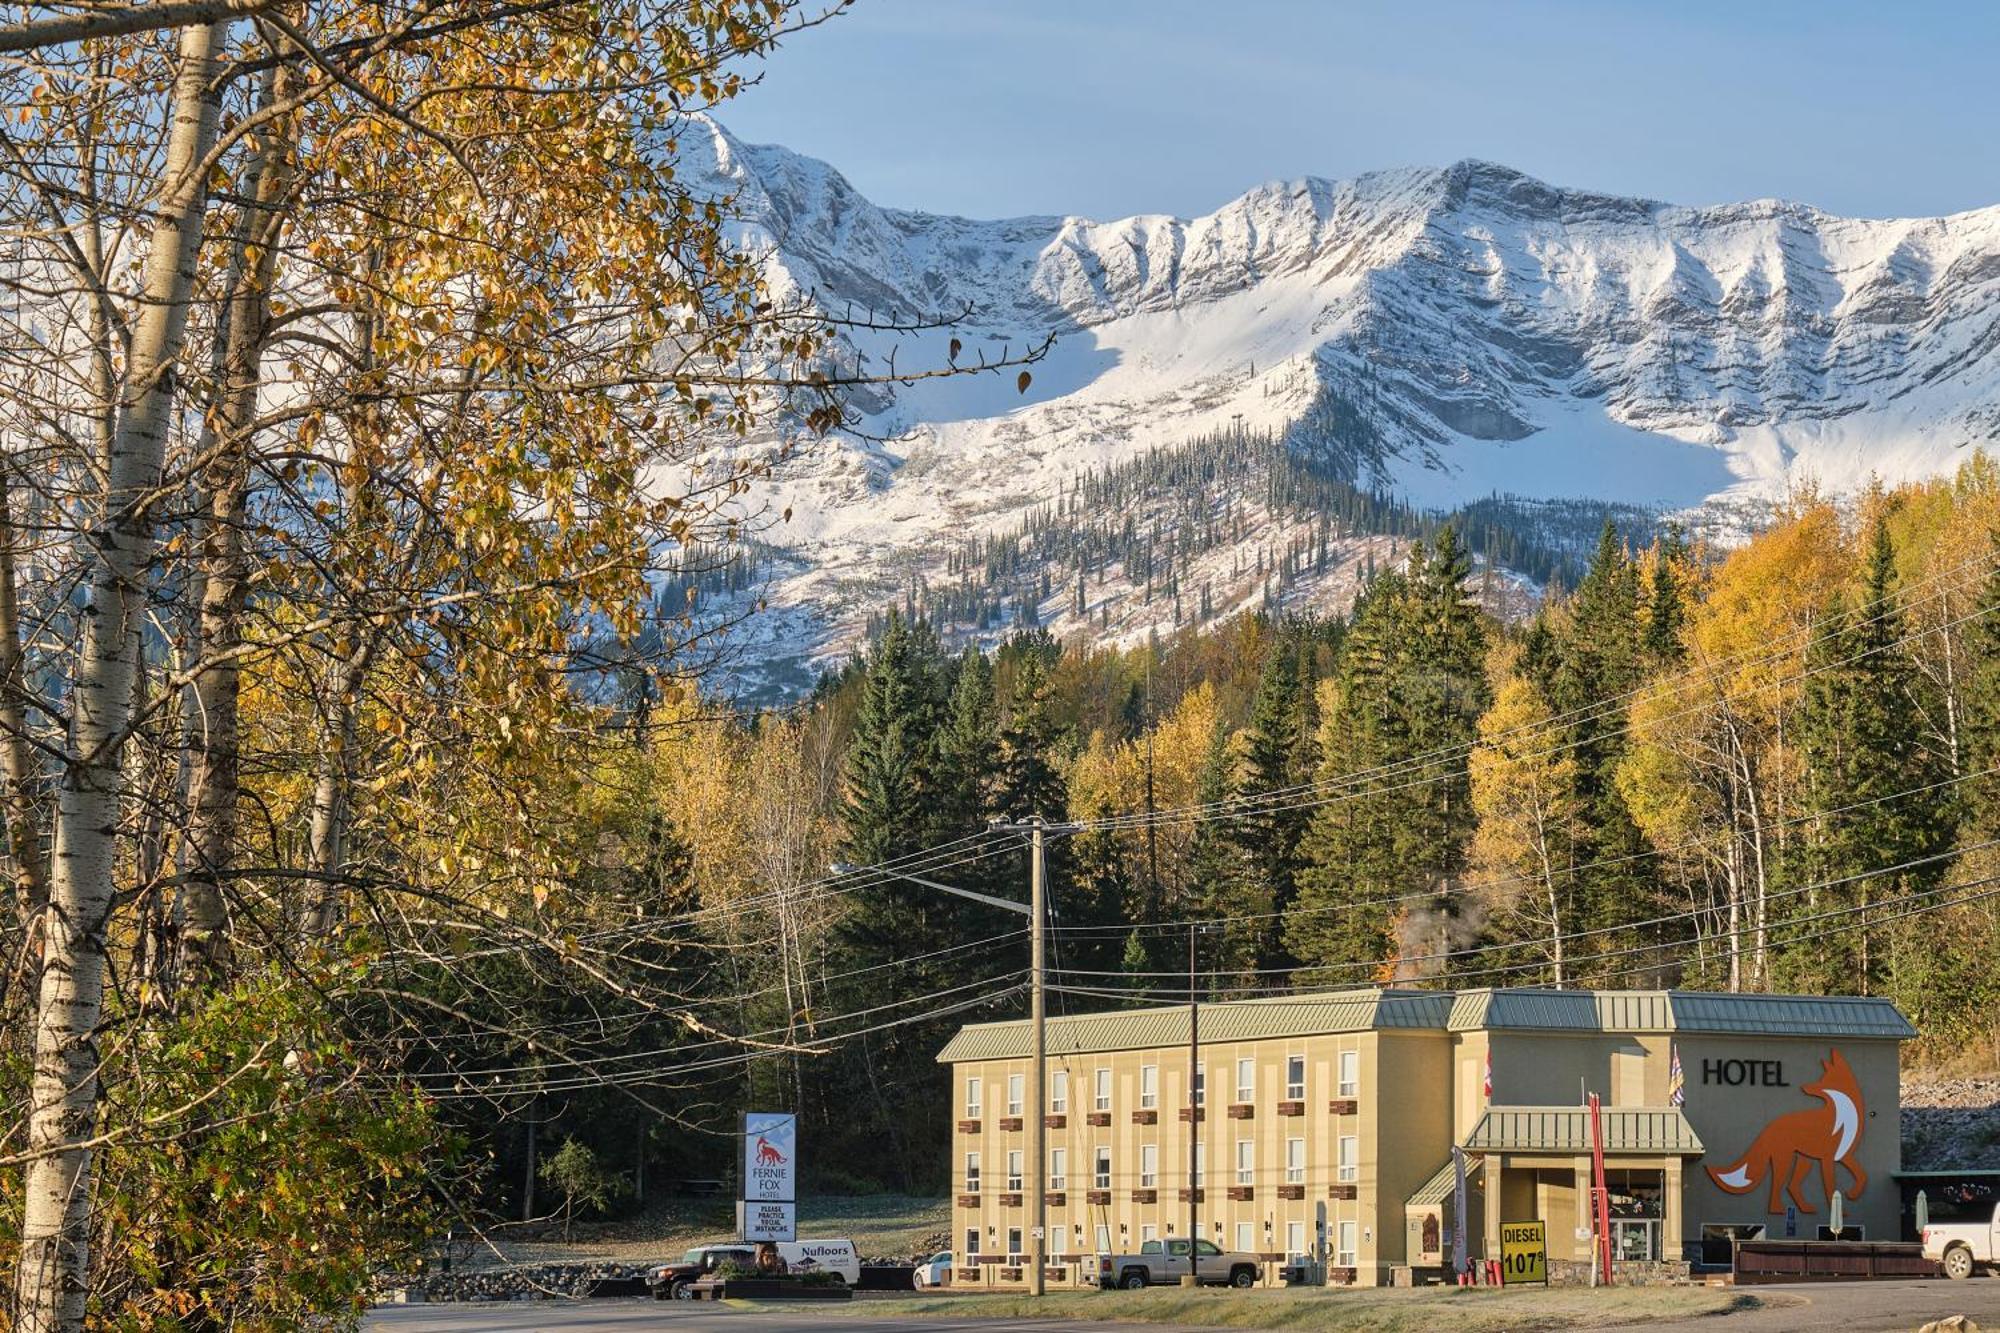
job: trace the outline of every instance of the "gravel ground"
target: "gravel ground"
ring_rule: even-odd
[[[574,1225],[570,1240],[561,1239],[559,1226],[529,1237],[513,1230],[488,1235],[485,1243],[457,1249],[455,1270],[483,1270],[524,1265],[641,1264],[679,1256],[692,1246],[734,1239],[734,1202],[725,1199],[674,1203],[657,1207],[638,1217],[607,1223]],[[949,1199],[890,1196],[824,1196],[802,1200],[798,1209],[802,1235],[852,1239],[864,1260],[885,1259],[904,1261],[948,1247]]]
[[[2000,1076],[1951,1077],[1911,1075],[1904,1080],[1901,1125],[1904,1170],[2000,1169]]]

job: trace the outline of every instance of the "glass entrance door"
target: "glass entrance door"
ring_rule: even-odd
[[[1660,1222],[1652,1219],[1616,1219],[1611,1221],[1614,1259],[1619,1262],[1647,1262],[1659,1259]]]

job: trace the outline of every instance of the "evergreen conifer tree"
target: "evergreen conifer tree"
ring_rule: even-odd
[[[1800,921],[1795,931],[1779,931],[1774,972],[1780,985],[1817,993],[1878,993],[1888,976],[1890,953],[1867,913],[1868,904],[1921,891],[1938,883],[1944,869],[1941,861],[1888,875],[1871,873],[1940,852],[1950,843],[1949,794],[1939,791],[1911,794],[1942,780],[1943,766],[1921,745],[1922,723],[1915,692],[1916,676],[1903,639],[1903,618],[1895,602],[1894,552],[1885,519],[1878,516],[1871,528],[1859,608],[1833,607],[1824,621],[1835,628],[1817,637],[1810,653],[1798,736],[1806,770],[1807,821],[1791,861],[1795,867],[1780,916]],[[1861,916],[1823,918],[1822,914],[1848,909]]]
[[[1066,785],[1060,766],[1069,731],[1060,719],[1051,675],[1052,661],[1059,651],[1045,635],[1023,636],[1012,645],[1013,672],[1006,716],[1000,732],[1000,807],[1007,819],[1022,820],[1035,816],[1054,821],[1062,820],[1066,806]]]
[[[1295,799],[1260,800],[1266,794],[1295,786],[1302,755],[1310,754],[1310,740],[1301,735],[1304,696],[1295,646],[1282,637],[1269,649],[1246,731],[1235,795],[1245,800],[1231,820],[1232,833],[1244,865],[1248,895],[1242,910],[1271,915],[1260,933],[1256,963],[1259,968],[1289,967],[1294,961],[1282,946],[1282,917],[1295,899],[1301,840],[1310,815]]]
[[[1967,840],[1982,841],[2000,836],[2000,774],[1990,770],[2000,769],[2000,611],[1990,611],[1967,622],[1964,637],[1968,667],[1962,692],[1964,767],[1968,778],[1960,794],[1963,810],[1963,826]],[[2000,531],[1988,537],[1992,568],[1975,596],[1977,609],[2000,607]]]
[[[1124,974],[1125,986],[1131,993],[1135,1004],[1147,1003],[1154,979],[1146,975],[1153,970],[1149,951],[1142,932],[1135,929],[1127,934],[1120,960],[1120,971]]]
[[[994,675],[991,663],[977,647],[966,647],[954,665],[949,700],[937,738],[935,768],[935,800],[929,812],[930,842],[943,844],[981,830],[996,813],[1000,773],[1000,744]],[[987,878],[977,863],[963,872],[969,887],[973,879]]]
[[[1629,557],[1613,523],[1606,521],[1590,568],[1566,606],[1559,628],[1553,629],[1544,687],[1550,708],[1564,723],[1541,742],[1546,747],[1562,746],[1575,762],[1582,831],[1574,852],[1582,869],[1573,888],[1579,907],[1575,928],[1601,932],[1657,914],[1658,889],[1642,836],[1615,782],[1615,773],[1626,752],[1627,700],[1644,679],[1646,652],[1642,637],[1654,631],[1670,634],[1671,614],[1665,623],[1641,620],[1640,569]],[[1573,975],[1588,978],[1590,964],[1584,948],[1612,937],[1597,933],[1580,942],[1570,964]],[[1666,588],[1669,605],[1678,606],[1678,593]]]
[[[1458,939],[1457,896],[1475,823],[1465,759],[1488,699],[1485,623],[1465,592],[1471,562],[1453,527],[1446,524],[1432,541],[1414,546],[1407,573],[1384,575],[1369,587],[1357,609],[1340,651],[1338,709],[1324,724],[1320,801],[1305,837],[1298,910],[1286,923],[1285,942],[1302,963],[1326,965],[1328,972],[1301,974],[1307,984],[1352,983],[1368,979],[1355,965],[1376,964],[1379,976],[1392,974],[1401,945],[1397,922],[1421,915],[1447,940]],[[1422,942],[1425,953],[1437,943],[1434,935]]]
[[[1227,919],[1247,914],[1245,886],[1246,869],[1239,844],[1224,821],[1203,819],[1196,825],[1188,852],[1187,872],[1191,900],[1179,907],[1189,918],[1218,922],[1210,947],[1210,968],[1220,976],[1247,975],[1255,964],[1261,932],[1257,923]],[[1219,727],[1211,739],[1199,773],[1195,802],[1210,809],[1225,801],[1230,791],[1228,735]]]

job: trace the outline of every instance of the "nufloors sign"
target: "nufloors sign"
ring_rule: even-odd
[[[739,1227],[743,1241],[789,1242],[796,1239],[796,1116],[785,1113],[749,1112],[743,1115],[743,1158],[739,1207]]]

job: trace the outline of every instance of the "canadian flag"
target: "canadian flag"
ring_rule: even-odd
[[[1483,1086],[1483,1092],[1485,1097],[1490,1100],[1493,1094],[1492,1055],[1490,1047],[1485,1055]]]

